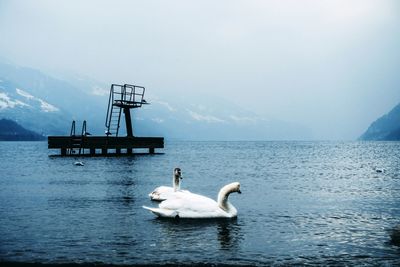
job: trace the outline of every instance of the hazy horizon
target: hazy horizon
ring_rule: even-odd
[[[114,82],[131,82],[146,86],[155,95],[179,95],[191,100],[199,94],[211,95],[234,103],[262,116],[295,123],[310,128],[315,139],[336,140],[355,139],[364,132],[371,122],[389,111],[400,102],[400,54],[397,50],[400,46],[400,3],[396,1],[205,1],[197,2],[175,1],[84,1],[0,1],[0,56],[22,66],[26,66],[52,73],[74,73],[107,83]]]

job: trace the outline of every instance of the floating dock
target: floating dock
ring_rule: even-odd
[[[87,132],[85,120],[83,123],[80,135],[76,133],[75,121],[72,122],[71,128],[69,136],[48,136],[48,149],[60,149],[60,156],[74,156],[81,155],[94,156],[121,155],[125,154],[128,155],[133,154],[133,149],[148,149],[149,154],[154,154],[156,148],[164,148],[164,137],[134,137],[130,110],[135,108],[139,108],[143,105],[149,104],[144,98],[145,87],[127,84],[122,85],[112,84],[110,91],[105,126],[105,136],[93,136]],[[120,123],[123,115],[125,119],[126,136],[119,136]]]

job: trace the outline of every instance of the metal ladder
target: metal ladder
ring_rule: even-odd
[[[106,129],[105,135],[110,136],[108,135],[118,136],[120,125],[121,116],[122,110],[121,108],[115,105],[115,101],[117,101],[122,98],[123,92],[123,87],[122,85],[112,84],[111,86],[109,98],[107,112],[105,125]]]
[[[69,150],[66,152],[70,155],[76,154],[75,153],[75,149],[78,149],[78,154],[81,155],[81,153],[84,153],[83,142],[84,137],[89,133],[87,133],[86,120],[83,121],[81,132],[81,135],[76,135],[76,124],[74,119],[72,122],[70,134],[71,138],[71,146]]]

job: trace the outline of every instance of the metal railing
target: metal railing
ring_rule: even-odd
[[[75,120],[73,120],[72,123],[70,132],[70,136],[75,136]]]

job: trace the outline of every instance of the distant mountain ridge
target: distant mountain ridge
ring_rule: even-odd
[[[44,140],[45,138],[44,136],[24,128],[20,125],[14,121],[5,119],[0,119],[0,141],[35,141]]]
[[[371,124],[364,134],[361,135],[359,139],[362,140],[377,140],[400,141],[400,103],[394,107],[389,113],[379,118]]]
[[[83,120],[87,121],[88,131],[93,135],[104,135],[105,129],[105,119],[110,85],[95,81],[87,77],[73,76],[62,76],[62,78],[55,78],[34,69],[16,66],[0,62],[0,118],[6,118],[16,121],[26,128],[45,135],[69,135],[72,120],[77,121],[78,132]],[[173,95],[164,90],[165,96],[156,95],[150,88],[146,88],[145,99],[151,104],[132,111],[134,136],[162,136],[168,139],[192,140],[311,140],[311,131],[302,125],[263,117],[227,101],[214,96],[191,93],[189,98],[185,95]],[[126,133],[123,119],[119,135]],[[115,82],[120,83],[134,83],[134,81]]]

